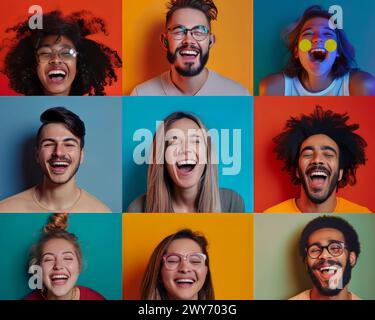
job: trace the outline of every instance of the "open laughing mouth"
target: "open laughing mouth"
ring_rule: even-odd
[[[191,278],[176,278],[178,279],[174,279],[174,281],[179,288],[189,288],[193,286],[196,281],[197,280],[195,280]]]
[[[310,59],[314,62],[323,62],[326,58],[328,55],[328,51],[323,48],[315,48],[311,50],[310,49],[309,55]]]
[[[49,164],[51,168],[53,173],[59,175],[64,174],[71,163],[71,161],[65,160],[60,160],[54,159],[56,160],[49,160]]]
[[[66,284],[69,278],[68,275],[64,274],[54,274],[50,276],[50,280],[53,286],[57,286],[64,285]]]
[[[197,164],[197,161],[195,160],[184,160],[176,162],[176,166],[178,171],[181,175],[187,175],[191,173],[193,171]]]
[[[316,168],[316,167],[307,170],[306,174],[308,178],[310,187],[313,189],[322,189],[325,183],[330,175],[330,173],[327,169],[323,167],[320,167]]]
[[[59,69],[52,69],[54,70],[50,70],[47,75],[48,75],[48,77],[49,81],[55,84],[59,84],[63,82],[67,75],[67,72],[63,70]]]

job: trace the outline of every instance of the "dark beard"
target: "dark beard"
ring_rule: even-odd
[[[315,197],[309,192],[307,184],[304,178],[303,179],[304,175],[301,171],[299,167],[298,166],[298,171],[300,178],[301,183],[306,194],[310,201],[316,204],[321,204],[325,202],[331,195],[335,190],[337,188],[338,180],[338,172],[337,172],[333,175],[331,183],[329,187],[329,190],[327,194],[324,198],[319,198]]]
[[[199,49],[200,64],[196,69],[192,68],[193,64],[188,64],[186,68],[177,67],[175,68],[178,73],[182,76],[187,77],[192,77],[197,75],[201,73],[208,61],[209,55],[209,51],[207,51],[207,53],[203,55],[201,49]],[[168,48],[167,54],[167,58],[170,64],[174,63],[177,57],[177,51],[181,49],[182,48],[178,48],[175,52],[176,53],[171,53]]]
[[[72,174],[65,180],[61,182],[59,182],[53,181],[49,175],[47,169],[44,173],[44,175],[48,180],[51,184],[60,185],[62,185],[68,183],[76,174],[80,166],[81,158],[81,153],[80,155],[76,166],[72,172]]]
[[[343,289],[347,286],[351,279],[352,267],[349,260],[349,256],[346,262],[346,266],[343,273],[342,280],[342,288],[331,289],[329,288],[324,288],[322,287],[320,282],[313,273],[312,269],[310,267],[306,268],[308,269],[308,273],[313,283],[314,287],[318,290],[321,295],[329,297],[337,296]]]

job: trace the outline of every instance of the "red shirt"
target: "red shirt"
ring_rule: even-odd
[[[82,286],[76,286],[79,288],[80,292],[80,300],[105,300],[105,299],[102,295],[95,291],[89,288]],[[44,299],[39,290],[35,290],[32,292],[23,299],[27,300],[44,300]]]

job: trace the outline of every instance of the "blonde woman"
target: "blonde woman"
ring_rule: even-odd
[[[206,128],[197,116],[182,112],[175,112],[166,117],[155,134],[153,141],[147,181],[147,193],[134,200],[128,207],[127,212],[244,212],[244,203],[240,195],[230,189],[219,189],[218,182],[218,172],[212,144]]]

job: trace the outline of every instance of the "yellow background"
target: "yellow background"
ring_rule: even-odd
[[[127,96],[136,85],[162,73],[169,68],[165,52],[161,46],[160,35],[164,30],[167,0],[123,0],[123,94]],[[212,31],[216,38],[216,42],[210,51],[210,56],[207,66],[211,69],[223,75],[244,85],[253,96],[253,53],[252,49],[253,37],[252,33],[253,23],[253,0],[214,0],[218,10],[218,16],[216,21],[212,21]]]
[[[253,216],[249,214],[160,214],[133,214],[125,213],[123,217],[123,298],[127,300],[139,299],[141,282],[146,266],[155,247],[167,236],[183,228],[189,228],[193,230],[202,232],[208,241],[208,250],[212,277],[215,294],[215,299],[240,300],[248,300],[253,299]]]

